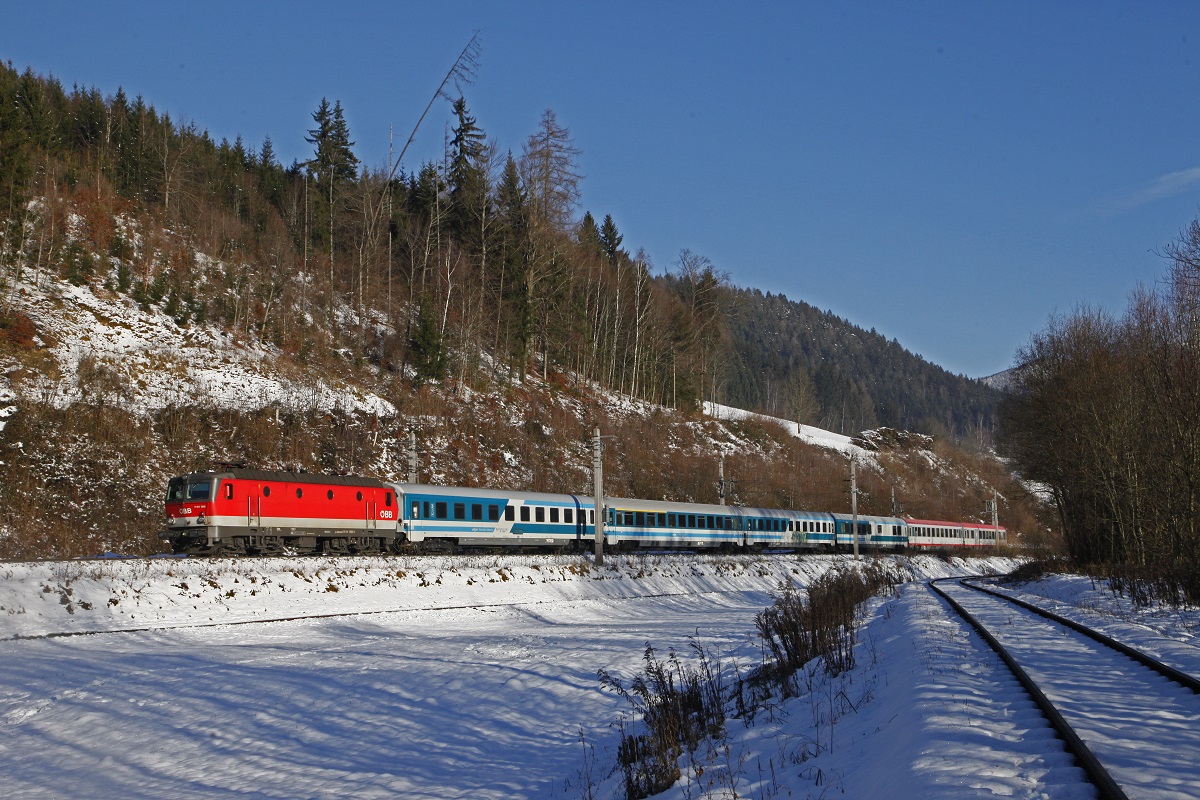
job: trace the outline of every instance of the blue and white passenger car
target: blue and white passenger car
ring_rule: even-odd
[[[570,546],[594,539],[594,504],[591,498],[562,494],[519,492],[401,483],[392,485],[401,501],[402,514],[400,526],[408,542],[420,543],[430,540],[442,540],[460,546],[524,545],[533,546]]]

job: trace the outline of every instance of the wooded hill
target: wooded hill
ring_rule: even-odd
[[[145,467],[137,495],[128,499],[148,526],[160,473],[201,467],[204,460],[225,457],[316,469],[397,473],[396,451],[375,418],[274,406],[272,416],[218,408],[211,398],[185,396],[160,409],[125,409],[140,379],[114,361],[78,353],[56,353],[52,332],[21,304],[29,288],[57,281],[170,318],[185,331],[216,331],[232,341],[266,349],[290,373],[362,386],[414,421],[432,419],[419,410],[438,396],[437,407],[456,407],[455,396],[509,397],[533,375],[539,391],[595,391],[685,413],[671,424],[691,426],[688,415],[708,399],[849,432],[889,423],[976,445],[987,444],[995,396],[827,313],[750,290],[736,289],[709,259],[684,249],[669,271],[658,273],[642,251],[628,249],[611,215],[579,214],[579,148],[550,109],[515,153],[490,140],[462,97],[448,98],[452,133],[441,162],[376,169],[360,165],[341,104],[324,100],[311,115],[312,158],[282,166],[269,139],[256,146],[214,139],[197,125],[173,120],[140,98],[76,87],[0,64],[0,407],[13,400],[22,408],[5,430],[0,501],[12,530],[27,524],[23,503],[82,504],[78,478],[137,462]],[[569,488],[550,466],[530,470],[521,453],[536,461],[540,447],[514,443],[498,421],[493,443],[479,429],[462,437],[487,462],[517,461],[502,477],[516,488]],[[569,450],[595,424],[616,424],[610,413],[575,413],[568,442],[553,440],[554,425],[517,421],[527,438]],[[646,495],[697,499],[710,493],[668,484],[676,469],[655,478]],[[434,472],[456,480],[494,480],[501,472],[480,463]],[[647,444],[628,462],[667,463]],[[208,429],[229,414],[225,439]],[[53,447],[55,437],[73,442],[71,454]],[[524,399],[521,408],[542,407],[549,401]],[[974,509],[975,496],[951,502]],[[87,408],[64,408],[75,397]],[[42,461],[30,467],[34,444]]]
[[[345,351],[419,383],[430,380],[488,381],[484,361],[506,363],[518,376],[538,363],[543,371],[556,366],[631,396],[674,407],[694,407],[702,398],[795,418],[842,432],[889,425],[986,444],[996,396],[976,382],[953,376],[880,337],[802,303],[729,286],[725,275],[705,257],[683,250],[669,272],[656,276],[644,252],[627,250],[612,217],[577,216],[580,191],[579,148],[549,109],[516,155],[489,140],[461,97],[451,104],[452,136],[442,161],[390,174],[360,166],[340,103],[324,101],[312,114],[312,159],[281,166],[269,138],[256,147],[215,140],[194,124],[177,122],[136,97],[62,85],[0,64],[0,180],[6,224],[0,255],[7,269],[58,269],[75,283],[107,283],[144,304],[162,302],[180,322],[210,321],[242,335],[260,337],[309,362]],[[132,242],[118,221],[143,218],[143,236],[160,226],[186,232],[186,244],[159,250],[150,241]],[[69,231],[66,200],[83,215],[82,231]],[[198,266],[197,252],[219,261],[215,270]],[[110,278],[106,257],[119,262]]]
[[[916,431],[955,440],[964,446],[983,450],[991,446],[997,401],[1001,394],[977,380],[951,374],[872,330],[867,332],[832,314],[802,302],[752,289],[731,290],[732,301],[727,319],[731,338],[727,392],[734,406],[765,409],[769,413],[848,435],[881,426]]]

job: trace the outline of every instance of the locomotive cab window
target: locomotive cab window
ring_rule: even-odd
[[[262,489],[262,495],[265,497],[269,497],[271,492],[270,486],[263,486]]]
[[[356,492],[356,500],[361,501],[363,498],[363,494],[361,491],[357,491],[359,492]]]
[[[332,500],[334,499],[334,494],[333,490],[327,490],[327,499]]]
[[[192,501],[201,500],[208,500],[211,486],[207,481],[202,483],[195,483],[187,485],[187,499]]]
[[[296,491],[296,496],[298,499],[302,498],[303,494],[303,492],[302,488],[298,488],[294,491]]]
[[[385,492],[385,506],[391,507],[392,503],[392,496],[391,492]]]
[[[233,499],[233,485],[230,481],[224,484],[225,492],[225,499]]]

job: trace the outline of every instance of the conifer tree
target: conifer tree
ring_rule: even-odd
[[[605,218],[599,231],[599,235],[602,251],[611,263],[615,263],[620,252],[620,246],[623,240],[623,236],[618,233],[615,223],[610,215],[606,214]]]
[[[585,253],[590,256],[599,256],[603,254],[603,248],[599,230],[596,225],[593,215],[588,211],[584,215],[580,225],[578,240]]]
[[[453,108],[457,121],[451,145],[451,159],[449,171],[449,183],[451,206],[451,227],[453,232],[461,237],[472,227],[473,218],[477,217],[487,190],[487,176],[482,162],[485,149],[485,136],[478,126],[475,118],[468,113],[464,98],[460,97],[454,104]]]
[[[358,160],[351,149],[354,143],[351,139],[339,99],[332,108],[325,97],[312,117],[317,127],[308,131],[307,141],[315,146],[314,158],[309,163],[309,171],[322,191],[318,193],[327,205],[325,213],[320,215],[327,220],[327,245],[330,259],[329,288],[333,293],[335,280],[334,263],[335,252],[334,241],[337,200],[343,189],[357,178]]]

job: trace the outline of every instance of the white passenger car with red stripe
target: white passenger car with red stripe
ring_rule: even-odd
[[[1006,529],[1001,526],[994,526],[977,523],[905,518],[908,547],[923,549],[987,547],[1002,545],[1006,542]]]

